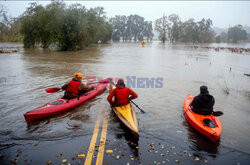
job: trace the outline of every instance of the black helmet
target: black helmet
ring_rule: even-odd
[[[209,93],[207,87],[208,86],[201,86],[200,89],[200,93],[203,94]]]

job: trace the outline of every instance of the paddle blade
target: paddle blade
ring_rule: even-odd
[[[48,93],[54,93],[60,90],[62,88],[48,88],[44,90]]]
[[[215,111],[214,113],[213,111],[213,116],[220,116],[224,114],[222,111]]]

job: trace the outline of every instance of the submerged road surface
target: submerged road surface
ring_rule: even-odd
[[[58,52],[45,49],[23,49],[21,44],[2,44],[0,47],[14,47],[19,51],[11,54],[0,54],[0,126],[0,164],[91,164],[223,164],[249,164],[250,160],[250,117],[250,84],[250,77],[243,74],[250,72],[250,55],[246,53],[240,54],[230,52],[226,50],[217,52],[213,50],[199,49],[193,49],[186,45],[163,45],[159,42],[147,43],[143,49],[139,43],[115,43],[104,45],[96,45],[79,52]],[[71,111],[27,125],[23,116],[24,113],[47,103],[62,96],[62,92],[47,94],[44,89],[51,87],[60,87],[77,72],[81,72],[86,76],[93,76],[105,78],[110,77],[123,77],[140,96],[134,101],[147,113],[143,114],[134,106],[139,124],[139,130],[140,138],[138,142],[134,140],[132,135],[128,132],[113,113],[106,99],[108,95],[108,90],[89,101],[75,108]],[[187,94],[198,95],[200,85],[207,85],[209,91],[215,98],[215,111],[223,111],[224,115],[220,117],[223,127],[221,138],[215,143],[211,142],[192,128],[185,119],[183,112],[183,103]],[[250,47],[250,45],[222,45],[210,44],[210,46]],[[135,77],[136,83],[131,83],[130,79]],[[148,81],[159,79],[153,83]]]

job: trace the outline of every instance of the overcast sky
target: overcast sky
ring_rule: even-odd
[[[210,18],[213,22],[213,26],[224,28],[238,24],[250,26],[250,1],[187,1],[65,1],[67,4],[80,3],[87,8],[95,7],[100,6],[104,7],[107,16],[110,17],[117,15],[124,15],[137,14],[144,17],[147,21],[153,21],[162,16],[163,14],[168,15],[174,13],[179,15],[182,21],[186,21],[190,18],[193,18],[197,21],[203,18],[207,19]],[[16,17],[23,13],[32,1],[11,1],[7,0],[5,1],[0,1],[0,5],[1,4],[7,7],[9,13],[12,17]],[[50,1],[38,1],[39,4],[45,5],[50,3]]]

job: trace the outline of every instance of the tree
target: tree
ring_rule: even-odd
[[[159,39],[162,40],[163,43],[165,43],[167,31],[169,25],[168,24],[168,20],[167,16],[163,15],[164,16],[160,18],[155,21],[155,30],[159,32],[160,33],[159,35]]]
[[[245,30],[243,29],[242,25],[236,25],[236,26],[229,28],[228,33],[228,40],[230,40],[230,39],[234,42],[232,43],[236,43],[241,40],[247,40],[247,34]]]
[[[217,35],[215,39],[216,43],[220,43],[221,42],[221,38],[219,34],[218,37]]]
[[[145,21],[144,26],[143,33],[143,37],[144,35],[147,39],[147,41],[152,40],[152,39],[154,35],[152,31],[153,31],[152,22],[153,21]]]
[[[142,41],[144,38],[145,36],[148,40],[153,38],[153,33],[152,22],[145,21],[144,18],[138,15],[131,15],[127,17],[125,16],[117,16],[116,14],[116,16],[110,19],[110,23],[111,23],[113,27],[113,31],[112,36],[113,41],[119,41],[121,37],[123,41],[132,40],[133,38],[136,42],[138,40]]]
[[[181,28],[180,30],[180,24],[181,24],[179,16],[176,14],[171,14],[170,16],[169,14],[168,20],[169,18],[168,34],[169,39],[171,43],[176,42],[179,38],[180,32]]]
[[[69,50],[77,50],[82,49],[87,46],[93,43],[96,43],[100,40],[103,44],[111,39],[112,30],[112,26],[107,22],[104,10],[102,7],[92,8],[88,10],[80,4],[74,4],[67,7],[64,2],[60,1],[52,1],[50,4],[44,7],[35,3],[31,3],[30,7],[26,10],[20,19],[21,21],[21,32],[24,37],[23,41],[26,48],[35,47],[35,45],[40,45],[44,48],[48,48],[51,44],[56,45],[59,49],[64,51]]]
[[[225,42],[223,43],[227,42],[228,38],[227,33],[225,32],[221,32],[219,36],[220,36],[221,40],[221,42]]]

